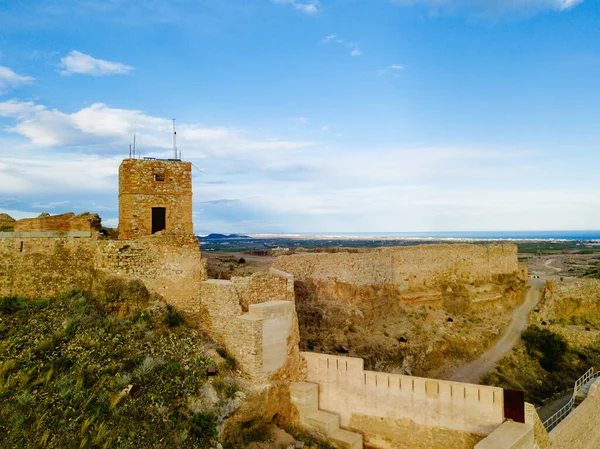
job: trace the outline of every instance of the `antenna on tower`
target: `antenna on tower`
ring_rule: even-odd
[[[131,122],[130,127],[130,131],[129,135],[130,139],[129,146],[129,159],[133,158],[132,157],[132,139],[133,129],[133,125]]]
[[[133,157],[135,160],[136,156],[136,127],[137,123],[135,122],[134,123],[133,143]]]
[[[176,135],[175,122],[176,118],[172,119],[173,123],[173,157],[174,159],[178,159],[178,154],[176,142]]]

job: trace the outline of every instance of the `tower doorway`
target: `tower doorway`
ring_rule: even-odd
[[[152,210],[152,234],[153,234],[166,229],[166,208],[162,207],[153,207]]]

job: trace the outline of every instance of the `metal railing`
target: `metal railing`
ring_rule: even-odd
[[[553,415],[543,422],[544,428],[549,432],[569,414],[575,406],[577,394],[582,387],[595,378],[600,377],[600,372],[594,372],[594,368],[590,368],[587,372],[582,375],[575,383],[575,384],[572,396],[567,404],[566,404]]]

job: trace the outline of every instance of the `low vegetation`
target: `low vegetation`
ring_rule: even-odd
[[[206,381],[207,367],[215,363],[212,358],[203,355],[216,346],[197,329],[186,325],[177,311],[155,304],[149,309],[145,308],[148,297],[143,285],[120,285],[115,281],[104,286],[102,292],[95,297],[74,292],[50,299],[28,300],[18,297],[0,298],[0,448],[37,448],[42,447],[65,448],[197,448],[214,446],[213,439],[217,434],[218,417],[210,411],[197,410],[193,412],[188,405],[190,396],[194,396]],[[216,380],[222,383],[223,396],[231,397],[239,387],[234,381]],[[121,299],[124,291],[134,298],[133,305],[124,312],[122,301],[119,308],[114,293]],[[221,363],[220,372],[227,372],[227,363]],[[115,315],[106,311],[120,311]]]
[[[521,390],[525,392],[525,400],[537,405],[556,394],[571,389],[578,378],[590,368],[600,366],[600,348],[594,345],[581,348],[572,348],[563,337],[547,329],[535,325],[529,327],[522,335],[522,340],[515,347],[511,353],[500,361],[494,371],[490,373],[483,379],[482,383],[510,389]]]

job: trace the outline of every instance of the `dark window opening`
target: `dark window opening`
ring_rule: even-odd
[[[166,229],[166,208],[162,207],[152,208],[152,234],[153,234]]]
[[[153,175],[155,183],[156,182],[164,182],[165,180],[165,169],[163,168],[154,168],[154,175]]]

